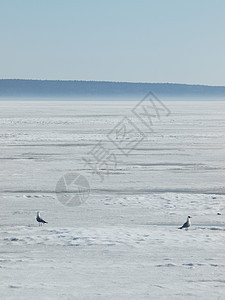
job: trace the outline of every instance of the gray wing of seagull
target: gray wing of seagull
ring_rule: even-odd
[[[186,228],[190,227],[190,225],[188,221],[184,223],[179,229]]]
[[[37,222],[42,223],[49,223],[47,222],[40,217],[38,215],[36,218]]]
[[[186,228],[186,229],[190,227],[191,224],[190,219],[192,217],[188,216],[187,219],[187,221],[180,227],[178,228],[181,229]]]

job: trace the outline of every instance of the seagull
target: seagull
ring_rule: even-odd
[[[39,226],[43,224],[41,223],[49,223],[45,221],[41,218],[40,213],[41,212],[37,212],[37,216],[36,219],[38,223],[39,221]]]
[[[191,216],[188,216],[187,219],[187,221],[180,227],[177,229],[181,229],[185,228],[187,230],[191,225],[191,221],[190,220]]]

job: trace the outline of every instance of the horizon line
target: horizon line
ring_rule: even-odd
[[[119,81],[101,80],[92,80],[74,79],[67,79],[69,80],[61,79],[36,79],[18,78],[0,78],[0,80],[12,80],[37,81],[53,81],[72,82],[78,82],[76,81],[83,82],[96,82],[119,83],[138,84],[163,84],[178,85],[197,86],[216,87],[225,87],[225,85],[218,85],[200,84],[181,83],[165,82],[147,82],[123,81]]]

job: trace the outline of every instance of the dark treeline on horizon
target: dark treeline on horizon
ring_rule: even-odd
[[[225,97],[225,86],[190,85],[186,84],[158,83],[140,83],[120,82],[98,81],[71,81],[49,80],[34,80],[12,79],[0,79],[0,97],[62,97],[85,96],[131,96],[142,95],[150,91],[158,95],[179,96],[220,97]]]

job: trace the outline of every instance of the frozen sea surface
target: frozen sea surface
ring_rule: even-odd
[[[171,112],[169,116],[163,115],[159,118],[152,118],[152,127],[148,127],[131,112],[136,102],[122,101],[90,101],[76,102],[68,101],[36,102],[0,101],[0,159],[1,163],[0,176],[1,207],[0,214],[0,236],[1,254],[0,259],[1,299],[185,299],[223,299],[225,291],[225,216],[225,159],[225,102],[168,101],[164,102]],[[79,173],[86,177],[90,185],[90,196],[79,206],[65,206],[59,201],[55,192],[57,183],[63,175]],[[192,215],[192,227],[187,231],[177,229],[185,222],[187,215]],[[41,227],[35,222],[36,211],[40,211],[42,215],[49,223]],[[124,123],[125,116],[132,138],[123,131],[123,141],[118,126]]]

